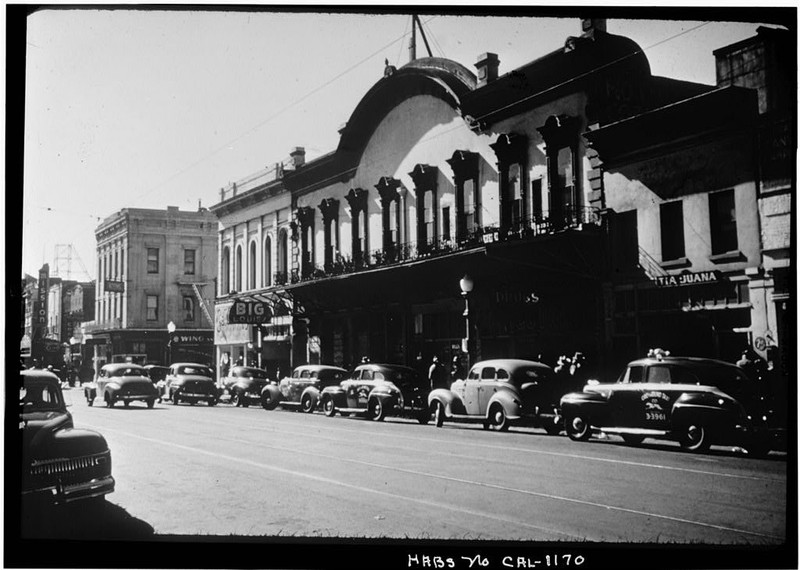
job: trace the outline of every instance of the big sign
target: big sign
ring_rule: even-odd
[[[235,301],[231,307],[229,314],[229,323],[234,324],[262,324],[271,322],[272,312],[269,306],[265,302],[251,301]]]

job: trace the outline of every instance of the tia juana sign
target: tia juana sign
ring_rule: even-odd
[[[228,322],[231,324],[264,324],[271,322],[272,312],[268,304],[257,301],[235,301],[230,309]]]
[[[719,271],[705,271],[703,272],[689,272],[677,275],[660,276],[656,278],[656,283],[661,287],[674,287],[698,284],[711,283],[716,283],[722,280]]]

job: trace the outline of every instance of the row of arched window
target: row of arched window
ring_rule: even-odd
[[[246,255],[242,243],[236,243],[233,255],[230,244],[223,246],[221,254],[220,291],[223,296],[234,291],[238,292],[260,288],[269,287],[274,284],[285,283],[289,262],[289,236],[286,228],[281,228],[278,233],[277,244],[277,251],[273,253],[273,240],[271,234],[264,237],[259,258],[258,240],[250,240]]]

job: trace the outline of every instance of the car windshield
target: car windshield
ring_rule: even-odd
[[[177,374],[182,375],[197,375],[212,378],[213,375],[210,368],[202,366],[183,366],[178,368]]]
[[[404,369],[394,369],[388,378],[392,382],[399,387],[404,386],[419,387],[428,382],[423,382],[422,377],[413,370],[411,369],[406,370]]]
[[[20,393],[20,400],[23,406],[25,412],[59,410],[63,407],[61,393],[58,387],[54,384],[50,382],[46,382],[27,380],[23,379],[23,387]]]

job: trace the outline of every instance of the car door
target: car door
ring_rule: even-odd
[[[641,397],[644,391],[645,373],[645,365],[630,365],[621,381],[615,384],[609,385],[609,408],[611,413],[610,422],[610,427],[635,427],[642,428],[646,427],[644,420],[644,406],[641,402]]]
[[[464,396],[463,401],[467,415],[481,415],[480,404],[481,379],[483,375],[489,375],[494,378],[494,368],[490,367],[484,367],[480,369],[474,368],[473,369],[464,384]]]
[[[485,415],[488,410],[489,402],[501,387],[502,383],[508,381],[509,375],[506,369],[490,367],[485,367],[482,372],[478,389],[478,414]]]

